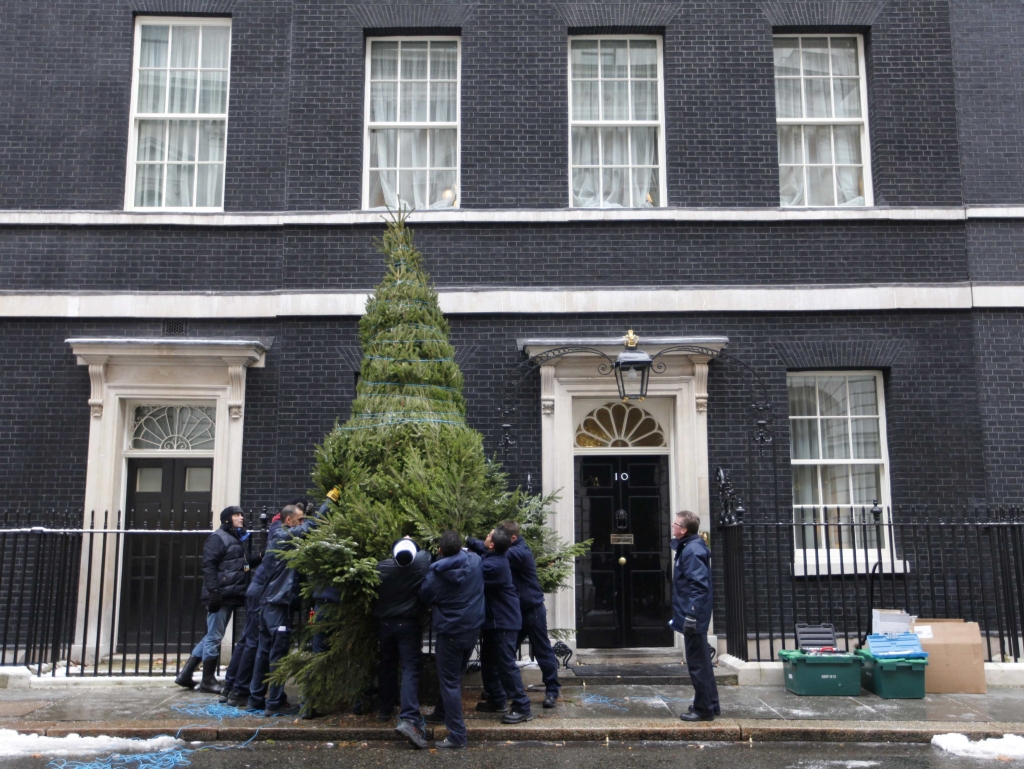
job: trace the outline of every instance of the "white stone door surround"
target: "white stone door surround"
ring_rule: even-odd
[[[211,528],[218,523],[217,511],[240,502],[246,370],[265,366],[267,347],[257,339],[150,338],[74,338],[66,340],[80,365],[88,366],[91,388],[89,400],[90,422],[83,528],[89,528],[91,515],[95,511],[94,529],[103,528],[104,513],[109,511],[108,529],[116,526],[116,512],[124,508],[126,493],[125,452],[132,421],[131,406],[141,403],[194,404],[216,406],[216,418],[211,495],[213,513]],[[99,584],[104,586],[104,616],[85,616],[88,554],[83,551],[76,644],[90,643],[89,656],[96,644],[98,621],[101,653],[109,647],[111,618],[108,612],[120,587],[113,582],[120,553],[108,552],[105,561],[99,554],[100,537],[95,537],[90,607],[99,606]]]
[[[546,363],[540,367],[542,474],[542,490],[545,495],[556,492],[561,495],[550,523],[564,541],[575,542],[574,457],[582,451],[574,448],[575,428],[573,402],[577,399],[607,399],[610,403],[619,399],[614,375],[601,373],[597,367],[605,360],[592,354],[573,353]],[[702,532],[710,529],[707,426],[707,383],[709,355],[671,351],[658,360],[667,363],[663,373],[651,372],[647,397],[670,401],[670,418],[664,426],[669,444],[670,510],[691,509],[700,514]],[[530,357],[559,347],[582,346],[597,348],[613,359],[623,349],[621,338],[533,338],[517,340],[517,345]],[[653,356],[671,346],[689,345],[720,352],[728,343],[728,337],[640,337],[640,348]],[[571,583],[548,601],[548,621],[551,628],[575,630],[575,588]],[[677,646],[681,646],[681,637],[676,636]]]

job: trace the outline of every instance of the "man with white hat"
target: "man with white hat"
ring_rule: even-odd
[[[418,749],[427,747],[423,718],[420,713],[418,688],[421,669],[422,631],[420,620],[422,608],[417,595],[431,563],[430,552],[418,548],[415,542],[407,536],[393,544],[391,558],[379,562],[377,568],[380,578],[375,616],[378,621],[378,635],[380,647],[379,686],[379,718],[383,721],[391,720],[396,705],[400,703],[400,719],[396,731]],[[400,667],[402,680],[399,693],[398,672]]]

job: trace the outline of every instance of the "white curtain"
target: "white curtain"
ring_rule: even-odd
[[[658,157],[657,153],[658,137],[657,128],[633,128],[632,133],[632,165],[642,167],[633,169],[633,195],[632,206],[636,208],[644,208],[659,205],[658,174]]]
[[[371,169],[369,203],[371,208],[397,208],[398,204],[396,171],[397,161],[396,149],[397,131],[392,129],[370,131],[370,157],[369,164]]]
[[[598,172],[600,160],[599,139],[598,129],[593,127],[580,127],[572,129],[572,165],[574,166],[572,174],[573,202],[574,207],[595,207],[600,205]]]

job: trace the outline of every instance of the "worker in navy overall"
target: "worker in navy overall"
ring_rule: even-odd
[[[315,520],[304,521],[304,513],[298,506],[288,505],[281,510],[281,519],[271,524],[264,561],[266,568],[266,581],[261,600],[260,639],[251,681],[248,708],[252,710],[263,710],[265,715],[290,715],[298,712],[298,706],[291,706],[281,684],[267,685],[266,677],[276,663],[289,653],[292,615],[299,598],[299,581],[297,572],[287,566],[277,553],[289,547],[292,540],[306,535],[315,524]]]
[[[707,638],[713,607],[712,576],[710,563],[711,553],[706,543],[699,535],[699,515],[689,511],[682,511],[676,514],[672,526],[671,548],[675,551],[673,578],[673,616],[670,623],[674,630],[683,634],[687,666],[694,692],[694,700],[688,711],[679,717],[685,721],[711,721],[720,713],[719,698]]]
[[[408,535],[392,544],[392,557],[378,562],[377,569],[380,579],[377,589],[378,598],[374,611],[378,629],[379,657],[378,689],[379,697],[379,721],[391,721],[396,705],[400,705],[399,720],[396,731],[419,750],[427,747],[423,718],[420,713],[419,690],[423,634],[420,620],[422,609],[419,600],[419,592],[431,563],[430,552],[420,549]],[[399,669],[401,673],[401,686],[399,690]]]
[[[529,638],[531,653],[540,668],[545,689],[544,709],[556,708],[561,683],[558,678],[558,662],[555,656],[548,636],[547,621],[544,594],[537,576],[537,568],[532,550],[522,538],[520,524],[512,520],[504,520],[498,526],[509,533],[512,543],[506,554],[519,598],[522,617],[522,627],[518,635],[516,646],[521,645],[524,639]]]
[[[506,555],[511,545],[511,536],[506,529],[499,527],[490,532],[484,542],[474,538],[467,539],[468,548],[482,557],[485,592],[486,618],[482,635],[480,658],[485,697],[476,707],[477,711],[503,713],[501,721],[506,724],[517,724],[532,720],[531,705],[524,688],[520,671],[516,663],[516,646],[522,622],[518,595],[513,584],[510,566]]]
[[[436,637],[435,654],[440,693],[435,709],[425,719],[432,723],[444,723],[448,732],[446,739],[435,743],[437,749],[457,749],[466,747],[467,737],[462,705],[462,678],[486,617],[482,560],[476,553],[462,551],[462,538],[457,532],[450,530],[441,534],[439,550],[440,558],[430,566],[420,591],[420,603],[433,607],[432,629]]]

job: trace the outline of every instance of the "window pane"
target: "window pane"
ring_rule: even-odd
[[[170,121],[170,126],[168,142],[168,161],[194,161],[196,150],[196,121]]]
[[[407,171],[402,170],[400,174],[400,196],[403,207],[423,210],[428,207],[427,190],[427,170]]]
[[[159,467],[144,467],[138,469],[137,474],[136,492],[149,493],[160,493],[162,486],[163,469]]]
[[[606,166],[613,165],[628,165],[628,128],[607,128],[602,130],[603,153],[602,164]]]
[[[803,162],[802,141],[801,126],[778,126],[778,142],[779,162],[782,164],[798,164]]]
[[[818,379],[819,405],[821,416],[844,416],[848,414],[846,388],[846,377],[823,377]]]
[[[860,504],[871,505],[877,500],[882,501],[881,490],[881,465],[858,465],[852,467],[854,494],[854,502]]]
[[[806,111],[806,116],[812,118],[832,117],[832,107],[829,80],[825,78],[804,79]]]
[[[774,59],[776,76],[800,76],[800,63],[799,42],[798,38],[774,38]]]
[[[424,42],[403,42],[401,46],[401,80],[427,80],[427,52],[428,44]]]
[[[859,459],[881,459],[881,445],[878,418],[872,417],[851,420],[853,444],[853,457]]]
[[[823,37],[819,38],[805,37],[803,41],[803,74],[808,77],[819,76],[826,76],[830,75],[828,39]]]
[[[655,40],[636,40],[631,42],[630,47],[631,69],[631,78],[657,78],[657,45]]]
[[[805,126],[804,131],[806,146],[806,156],[808,164],[832,164],[831,134],[831,126]]]
[[[628,203],[628,169],[603,169],[602,174],[602,202],[605,207],[626,207]]]
[[[200,207],[222,207],[223,174],[224,166],[219,164],[202,164],[198,166],[198,173],[196,201],[196,205]]]
[[[371,45],[371,80],[396,80],[398,75],[398,42],[383,42],[373,41]]]
[[[194,113],[196,109],[196,71],[175,71],[170,72],[170,85],[168,113]]]
[[[157,121],[146,120],[138,122],[137,161],[161,161],[165,159],[165,139],[166,121]]]
[[[780,167],[780,206],[795,206],[804,204],[804,170],[802,166]]]
[[[660,200],[658,187],[659,179],[658,169],[639,168],[633,170],[632,206],[636,208],[646,208],[660,205]]]
[[[607,120],[627,120],[629,116],[628,91],[628,81],[602,81],[603,105],[603,112],[602,119]]]
[[[602,78],[628,78],[629,74],[628,67],[628,43],[624,40],[602,40],[601,47]]]
[[[878,407],[876,381],[874,377],[857,377],[851,376],[848,381],[850,404],[850,414],[855,415],[878,415]]]
[[[139,90],[136,110],[140,113],[163,113],[165,109],[165,93],[167,73],[164,69],[154,71],[140,71],[139,76]]]
[[[195,166],[191,164],[168,164],[167,169],[167,181],[165,206],[170,207],[191,207],[193,203],[193,191],[195,172]]]
[[[226,26],[205,26],[202,32],[202,53],[201,66],[205,68],[217,68],[226,69],[228,65],[228,57],[230,28]]]
[[[571,50],[571,78],[599,78],[598,59],[598,42],[594,40],[573,40]]]
[[[198,66],[199,26],[173,26],[172,30],[170,67],[175,68],[194,68]]]
[[[588,165],[594,166],[599,165],[599,136],[597,127],[573,127],[572,132],[572,166]]]
[[[790,421],[792,441],[791,448],[791,459],[816,459],[820,458],[818,443],[818,424],[816,419],[794,419]]]
[[[369,177],[369,208],[381,208],[388,207],[392,209],[397,209],[397,199],[395,181],[396,171],[371,171]]]
[[[456,80],[458,76],[458,68],[457,43],[453,41],[443,41],[430,43],[430,77],[434,80]]]
[[[849,439],[849,422],[844,418],[822,418],[821,425],[822,457],[826,459],[845,459],[850,458]]]
[[[633,81],[632,85],[633,93],[633,120],[658,120],[657,81]]]
[[[848,478],[849,466],[843,465],[836,466],[820,466],[822,484],[823,504],[831,505],[838,504],[850,504],[849,478]]]
[[[397,137],[398,131],[393,129],[385,130],[370,130],[370,147],[369,164],[371,168],[393,168],[397,166]]]
[[[836,162],[840,164],[861,164],[861,126],[835,126],[834,129]]]
[[[400,131],[399,144],[399,164],[401,168],[427,168],[427,129],[406,129]],[[424,176],[423,184],[427,183]]]
[[[572,172],[573,207],[596,207],[600,205],[598,185],[599,168],[574,168]]]
[[[207,492],[211,490],[212,486],[212,468],[208,467],[190,467],[186,469],[185,492]]]
[[[837,189],[837,204],[841,206],[861,206],[865,205],[862,168],[858,166],[850,167],[841,167],[836,167]]]
[[[456,200],[455,187],[455,170],[447,170],[443,171],[430,171],[430,209],[445,208],[453,206]]]
[[[223,161],[225,157],[225,142],[226,124],[218,119],[208,121],[199,121],[199,141],[198,160],[203,161]]]
[[[434,122],[457,122],[457,83],[451,82],[435,83],[430,84],[430,120]]]
[[[202,72],[201,79],[199,112],[221,114],[226,113],[227,99],[227,72]]]
[[[395,122],[397,118],[397,83],[391,82],[373,82],[371,88],[370,122]]]
[[[169,27],[144,25],[141,30],[140,49],[140,61],[139,66],[144,68],[151,67],[167,67],[167,61]]]
[[[789,411],[791,416],[817,416],[816,390],[815,377],[790,377],[787,382],[788,388]]]
[[[782,118],[803,118],[800,79],[776,79],[776,99],[777,117]]]
[[[427,118],[427,95],[428,87],[426,82],[402,82],[401,90],[400,120],[404,122],[425,122]]]
[[[853,38],[831,38],[832,58],[832,76],[857,76],[859,72],[857,39]]]
[[[793,505],[819,505],[820,501],[817,479],[817,468],[813,466],[793,466]]]
[[[136,168],[135,193],[134,205],[138,207],[152,207],[162,205],[163,164],[139,164]]]
[[[572,86],[572,107],[574,120],[599,120],[599,81],[573,81]]]
[[[811,206],[831,206],[835,205],[833,181],[833,172],[831,167],[808,167],[807,172],[808,185],[807,192],[807,204]]]
[[[647,166],[658,166],[658,132],[656,128],[631,128],[632,140],[632,165]]]
[[[835,117],[840,118],[861,118],[860,86],[859,79],[844,79],[833,80],[835,100]]]
[[[430,168],[455,168],[457,157],[457,133],[455,129],[431,130],[430,145]]]

